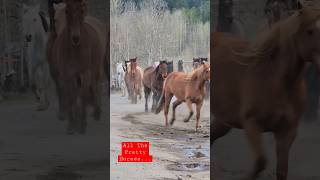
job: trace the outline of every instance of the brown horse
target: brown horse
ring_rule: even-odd
[[[196,132],[199,126],[200,111],[203,104],[204,96],[205,96],[204,91],[205,80],[206,81],[210,79],[210,64],[202,64],[202,65],[189,74],[181,72],[174,72],[168,75],[164,83],[161,97],[158,106],[156,110],[157,115],[162,109],[164,106],[165,123],[167,127],[168,123],[168,111],[171,99],[174,95],[177,99],[173,104],[173,112],[171,121],[169,125],[173,125],[175,118],[175,108],[183,102],[186,102],[188,108],[190,113],[188,117],[184,119],[184,122],[188,122],[193,114],[192,103],[196,103]]]
[[[138,103],[137,102],[137,95],[139,95],[139,99],[141,99],[142,95],[141,96],[142,84],[142,79],[143,75],[142,70],[138,65],[137,67],[137,57],[129,60],[129,66],[125,69],[127,69],[125,73],[125,82],[127,87],[128,93],[129,98],[131,99],[131,103],[134,104]]]
[[[249,176],[252,180],[257,179],[258,175],[265,169],[266,163],[265,155],[263,151],[261,134],[264,132],[273,132],[276,140],[277,168],[277,180],[286,180],[288,169],[289,151],[297,133],[298,121],[304,111],[305,97],[305,85],[303,75],[304,70],[309,62],[314,63],[319,67],[320,57],[320,8],[303,8],[288,18],[275,24],[270,30],[267,30],[262,34],[249,46],[247,42],[235,37],[220,33],[214,34],[213,39],[213,77],[214,86],[213,91],[213,113],[215,118],[212,136],[212,142],[228,133],[231,128],[240,128],[244,130],[255,154],[255,163],[253,173]],[[239,53],[245,50],[247,50],[243,53]]]
[[[151,92],[153,93],[152,104],[151,112],[152,111],[153,112],[156,108],[156,106],[159,100],[162,90],[164,80],[167,76],[168,72],[167,61],[160,61],[159,65],[156,67],[151,66],[146,68],[144,71],[143,81],[145,97],[145,112],[148,112],[148,99]]]
[[[60,112],[66,112],[68,116],[68,120],[67,133],[71,134],[76,131],[82,134],[86,132],[86,108],[89,104],[94,106],[94,117],[97,121],[100,117],[101,107],[100,103],[102,86],[100,86],[105,75],[103,72],[104,71],[106,43],[106,30],[101,28],[106,26],[99,26],[94,23],[89,23],[85,21],[87,9],[85,0],[65,0],[66,7],[64,12],[66,23],[59,33],[59,30],[56,37],[52,35],[50,35],[47,47],[48,60],[52,77],[55,81],[60,107]]]

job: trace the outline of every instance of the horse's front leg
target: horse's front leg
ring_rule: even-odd
[[[145,99],[145,112],[148,112],[148,99],[151,91],[148,87],[144,87]]]
[[[277,132],[274,134],[276,139],[276,146],[277,164],[277,168],[276,172],[277,176],[277,180],[287,180],[288,167],[289,155],[289,151],[291,146],[295,139],[297,132],[297,127],[293,127],[290,129],[284,128],[284,130],[282,131]]]
[[[153,113],[156,109],[157,96],[157,92],[156,91],[152,91],[152,106],[151,110]]]
[[[262,145],[262,132],[258,125],[256,124],[255,119],[251,118],[249,119],[245,119],[245,122],[243,123],[243,127],[250,145],[251,145],[255,154],[255,161],[254,170],[252,174],[251,174],[249,178],[252,180],[253,180],[257,179],[260,173],[265,169],[266,165],[266,161],[263,148]]]
[[[201,109],[203,104],[203,100],[202,102],[196,104],[196,132],[198,130],[199,126],[200,117]]]
[[[189,98],[188,100],[187,98],[186,103],[189,110],[189,116],[183,120],[185,121],[183,122],[189,122],[189,121],[193,115],[194,113],[192,107],[192,102]]]

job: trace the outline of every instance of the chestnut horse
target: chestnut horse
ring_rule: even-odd
[[[126,70],[125,74],[124,79],[125,77],[125,83],[127,87],[128,93],[129,98],[131,99],[131,103],[133,104],[137,104],[137,95],[139,95],[139,99],[141,99],[142,95],[141,96],[142,84],[142,79],[143,75],[142,70],[138,65],[137,67],[137,57],[134,58],[129,60],[129,66],[124,69]],[[126,65],[127,67],[127,63],[126,61]]]
[[[251,45],[247,42],[235,37],[220,33],[213,34],[213,65],[214,69],[213,74],[214,82],[212,107],[215,120],[212,135],[212,142],[228,133],[233,128],[239,128],[244,130],[255,155],[255,163],[253,172],[250,175],[250,179],[255,180],[266,167],[266,160],[262,144],[262,132],[272,132],[275,137],[276,143],[277,165],[276,170],[277,180],[286,180],[288,171],[289,150],[297,134],[298,122],[304,110],[304,105],[306,100],[305,85],[303,74],[308,63],[315,63],[319,69],[320,61],[320,8],[303,8],[295,13],[291,16],[277,23],[271,28],[260,34]]]
[[[153,112],[156,108],[157,103],[159,100],[161,93],[163,85],[164,80],[167,76],[168,72],[167,65],[167,61],[160,61],[157,67],[152,66],[148,67],[144,70],[143,83],[144,87],[145,99],[145,112],[148,112],[148,99],[151,92],[153,93],[152,102],[152,106],[151,111]]]
[[[101,84],[105,77],[104,71],[106,44],[106,32],[105,27],[97,20],[93,22],[86,19],[87,8],[85,0],[64,0],[65,4],[65,8],[62,12],[62,16],[60,20],[65,20],[65,25],[59,27],[56,36],[52,33],[49,38],[47,48],[47,52],[48,60],[52,77],[56,83],[56,87],[59,100],[60,112],[66,112],[68,117],[67,133],[72,134],[76,131],[81,134],[85,134],[87,125],[86,118],[86,107],[89,105],[93,105],[94,109],[94,117],[97,121],[100,117],[101,109],[100,101],[102,93],[102,89]]]
[[[168,126],[168,112],[170,103],[173,96],[174,96],[178,99],[173,102],[173,106],[172,117],[170,125],[173,125],[175,118],[175,108],[183,102],[186,102],[187,106],[189,110],[189,116],[183,120],[188,123],[193,114],[192,103],[196,103],[196,132],[199,126],[200,113],[204,98],[205,94],[204,93],[204,86],[206,81],[210,79],[210,64],[203,64],[201,65],[190,73],[176,72],[169,74],[164,83],[161,97],[158,106],[156,110],[157,115],[164,107],[165,125]]]

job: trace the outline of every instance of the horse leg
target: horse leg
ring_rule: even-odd
[[[172,111],[172,116],[170,124],[172,125],[174,122],[176,118],[175,111],[177,106],[178,106],[184,101],[177,100],[173,102]]]
[[[148,112],[148,100],[151,90],[150,88],[149,90],[149,88],[145,86],[144,88],[145,98],[145,112]]]
[[[287,131],[276,132],[275,134],[276,144],[277,164],[277,173],[276,171],[277,176],[277,180],[287,180],[288,166],[289,155],[289,151],[293,142],[295,139],[297,132],[297,128],[295,127],[293,128],[292,128]]]
[[[187,99],[186,102],[187,106],[189,110],[189,116],[183,120],[185,121],[183,122],[189,122],[189,121],[193,115],[194,113],[192,108],[192,104],[191,100]]]
[[[39,89],[39,92],[40,102],[37,108],[38,111],[42,111],[47,110],[49,106],[49,102],[47,98],[46,91],[44,88],[40,88],[42,89]]]
[[[201,103],[197,103],[196,106],[196,133],[197,131],[197,130],[199,127],[200,116],[201,110],[203,103],[202,101]]]
[[[254,170],[252,174],[250,175],[250,179],[255,180],[264,169],[265,169],[266,165],[266,161],[263,150],[262,143],[262,136],[261,131],[256,123],[251,119],[247,119],[247,121],[243,124],[244,130],[249,141],[249,143],[252,147],[255,154],[256,159],[255,160]]]
[[[70,103],[68,103],[67,109],[68,119],[67,130],[67,134],[72,135],[70,134],[74,134],[75,130],[75,125],[74,108],[72,104]]]
[[[168,113],[171,100],[173,96],[173,94],[167,92],[166,94],[165,92],[165,98],[164,96],[165,100],[164,109],[165,121],[165,125],[168,126]],[[173,121],[171,121],[170,124],[171,127],[173,125]]]
[[[210,145],[212,145],[214,141],[221,137],[225,136],[229,131],[230,133],[231,128],[223,124],[216,120],[214,125],[209,125],[213,127],[213,131],[210,132],[212,138],[210,138]]]
[[[59,105],[58,109],[59,109],[58,115],[58,119],[62,121],[64,121],[66,118],[66,113],[67,113],[65,105],[66,102],[64,101],[66,101],[64,97],[63,96],[62,90],[59,84],[57,82],[56,85],[56,91],[58,98],[58,107]]]
[[[83,100],[79,98],[78,102],[77,103],[77,107],[78,105],[77,109],[78,113],[77,113],[79,117],[78,120],[80,124],[79,125],[79,134],[85,134],[86,132],[87,125],[86,116],[86,106],[83,101]]]
[[[153,93],[152,98],[152,106],[151,111],[154,112],[155,112],[157,105],[157,101],[158,93],[154,90],[151,92]]]
[[[98,86],[97,88],[97,85],[95,85],[94,90],[91,92],[94,99],[93,98],[94,102],[94,120],[100,120],[101,114],[101,92]]]

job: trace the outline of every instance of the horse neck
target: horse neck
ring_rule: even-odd
[[[204,87],[205,82],[206,80],[201,77],[203,76],[198,75],[202,73],[198,72],[195,72],[195,74],[193,74],[191,80],[190,79],[190,84],[197,89],[198,89],[202,90]],[[193,76],[198,76],[194,78]],[[198,71],[200,70],[195,70]]]
[[[289,48],[282,48],[284,49],[279,49],[279,51],[273,56],[276,58],[269,58],[270,63],[270,67],[269,67],[272,72],[268,75],[273,76],[272,81],[276,82],[278,86],[286,86],[287,88],[291,88],[296,85],[303,80],[303,72],[306,66],[306,63],[298,56],[297,52],[291,52],[293,51]]]

